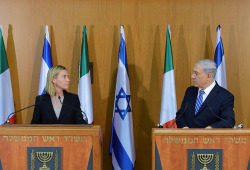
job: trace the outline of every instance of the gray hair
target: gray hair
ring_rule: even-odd
[[[199,60],[197,63],[201,65],[205,74],[211,73],[212,77],[215,78],[216,72],[217,71],[216,64],[214,61],[207,59],[202,59],[204,60]]]

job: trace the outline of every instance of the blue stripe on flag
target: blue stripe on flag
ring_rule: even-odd
[[[127,154],[127,153],[120,141],[117,135],[115,129],[113,132],[113,149],[115,156],[116,159],[119,165],[122,170],[126,170],[133,169],[133,165],[128,155]]]
[[[216,47],[215,53],[214,60],[217,65],[217,69],[218,68],[222,61],[222,57],[224,56],[224,49],[223,51],[224,47],[223,49],[222,39],[220,37],[220,40]]]
[[[44,44],[43,49],[43,53],[41,66],[40,79],[39,86],[38,95],[45,94],[45,90],[47,78],[47,73],[49,69],[53,66],[51,52],[51,50],[49,36],[48,26],[46,26]]]
[[[45,94],[45,87],[44,89],[41,95],[44,94]]]
[[[226,89],[227,89],[226,71],[225,58],[224,54],[224,50],[221,35],[221,29],[219,24],[217,28],[216,46],[214,58],[214,62],[216,63],[217,67],[217,71],[215,77],[215,81],[221,86]]]
[[[53,65],[52,64],[51,49],[50,45],[47,39],[46,40],[46,36],[45,38],[43,52],[43,58],[46,63],[48,66],[48,68],[51,68]]]
[[[111,156],[112,152],[113,140],[114,124],[114,119],[115,113],[113,116],[112,125],[111,136],[110,149],[109,153]]]
[[[122,37],[122,36],[121,34],[121,39],[119,53],[119,59],[121,60],[125,67],[128,75],[129,77],[128,71],[128,67],[126,53],[126,48],[125,41]]]

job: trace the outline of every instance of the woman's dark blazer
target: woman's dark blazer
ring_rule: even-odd
[[[57,119],[52,103],[50,96],[51,95],[45,94],[36,97],[36,104],[34,109],[33,118],[31,122],[31,124],[87,124],[85,120],[84,121],[83,116],[80,110],[80,102],[78,96],[78,95],[70,93],[66,91],[64,91],[64,98],[62,108],[60,114],[59,119]]]

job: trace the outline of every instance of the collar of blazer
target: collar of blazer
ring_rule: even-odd
[[[46,101],[50,101],[51,103],[50,95],[49,94],[45,94],[45,97]],[[68,97],[69,94],[68,93],[66,90],[63,91],[64,95],[64,99]]]
[[[55,117],[53,118],[57,119],[56,116],[52,103],[51,99],[49,94],[45,94],[45,102],[49,103],[48,106],[49,107],[51,107],[49,109],[54,113]],[[68,93],[66,90],[63,91],[64,95],[64,102],[67,102],[69,94]],[[62,105],[61,111],[59,116],[59,120],[64,113],[65,107],[68,107],[64,105]]]

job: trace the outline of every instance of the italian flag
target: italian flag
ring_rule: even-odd
[[[2,34],[2,29],[0,25],[0,124],[4,124],[7,120],[8,116],[15,111],[14,106],[12,88],[10,74],[7,58],[3,39]],[[9,119],[10,123],[15,123],[15,115]]]
[[[177,128],[177,127],[176,123],[172,124],[175,120],[177,109],[176,97],[175,82],[174,74],[173,59],[171,43],[171,36],[170,27],[168,24],[167,31],[166,50],[165,56],[164,71],[163,81],[162,94],[161,107],[160,120],[160,124],[162,124],[165,128],[169,128],[172,125],[172,126],[172,127]]]
[[[84,26],[83,31],[82,45],[80,62],[79,77],[78,95],[80,100],[81,106],[82,111],[86,113],[88,119],[88,123],[91,124],[93,124],[93,112],[92,97],[91,82],[89,66],[89,61],[88,48],[87,39],[86,26]]]

